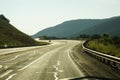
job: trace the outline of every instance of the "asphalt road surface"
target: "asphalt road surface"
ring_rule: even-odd
[[[55,40],[57,41],[52,41],[52,44],[44,46],[25,47],[21,48],[4,49],[0,49],[0,80],[57,80],[67,78],[73,78],[87,76],[95,76],[111,78],[115,78],[120,79],[120,77],[119,72],[118,72],[106,65],[89,56],[83,52],[81,47],[80,46],[82,42],[83,41],[67,40]]]

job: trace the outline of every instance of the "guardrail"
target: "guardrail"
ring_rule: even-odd
[[[104,63],[114,68],[115,69],[119,70],[120,72],[120,58],[109,55],[99,52],[92,50],[86,47],[86,45],[87,41],[83,43],[82,46],[83,50],[89,55]]]

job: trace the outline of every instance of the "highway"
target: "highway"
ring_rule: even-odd
[[[18,48],[4,49],[0,49],[0,80],[61,80],[65,78],[74,78],[86,76],[96,76],[100,77],[113,78],[120,79],[120,77],[119,72],[116,71],[110,67],[94,59],[83,52],[81,47],[82,41],[72,40],[56,40],[52,41],[52,44],[43,46],[24,47]]]

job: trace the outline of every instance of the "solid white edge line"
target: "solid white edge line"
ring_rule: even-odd
[[[76,64],[75,63],[70,56],[70,52],[71,48],[70,47],[67,51],[68,56],[70,60],[79,73],[81,76],[85,76],[80,70]]]

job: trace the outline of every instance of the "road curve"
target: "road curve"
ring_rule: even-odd
[[[57,41],[52,41],[52,43],[51,45],[43,46],[30,47],[7,49],[6,51],[4,50],[0,50],[0,80],[57,80],[65,78],[71,78],[82,77],[87,75],[92,76],[97,76],[99,75],[103,77],[107,77],[112,76],[112,78],[118,77],[117,73],[112,70],[109,71],[105,70],[108,66],[107,66],[93,59],[87,55],[83,53],[80,47],[81,46],[75,46],[82,43],[82,41],[68,40],[55,40]],[[98,63],[101,65],[98,64],[96,65],[96,68],[94,63]],[[105,76],[103,76],[103,73],[105,73]],[[90,68],[93,67],[94,65],[94,68]],[[99,67],[100,65],[102,67]],[[112,68],[107,68],[110,69]],[[96,70],[98,71],[93,71]],[[93,70],[90,70],[91,69]],[[95,73],[96,72],[98,73]],[[110,72],[112,73],[109,73]]]
[[[69,55],[69,49],[74,46],[80,43],[80,41],[67,41],[61,40],[63,41],[54,41],[53,44],[45,46],[39,47],[40,46],[35,47],[31,48],[33,47],[26,48],[28,49],[22,48],[18,49],[18,51],[14,52],[17,49],[10,49],[10,52],[13,52],[11,53],[10,54],[8,49],[8,54],[4,49],[3,51],[1,50],[0,62],[1,68],[0,72],[1,72],[0,76],[0,80],[58,80],[62,78],[72,77],[76,77],[83,76],[83,75],[79,69],[77,67],[72,61]]]

